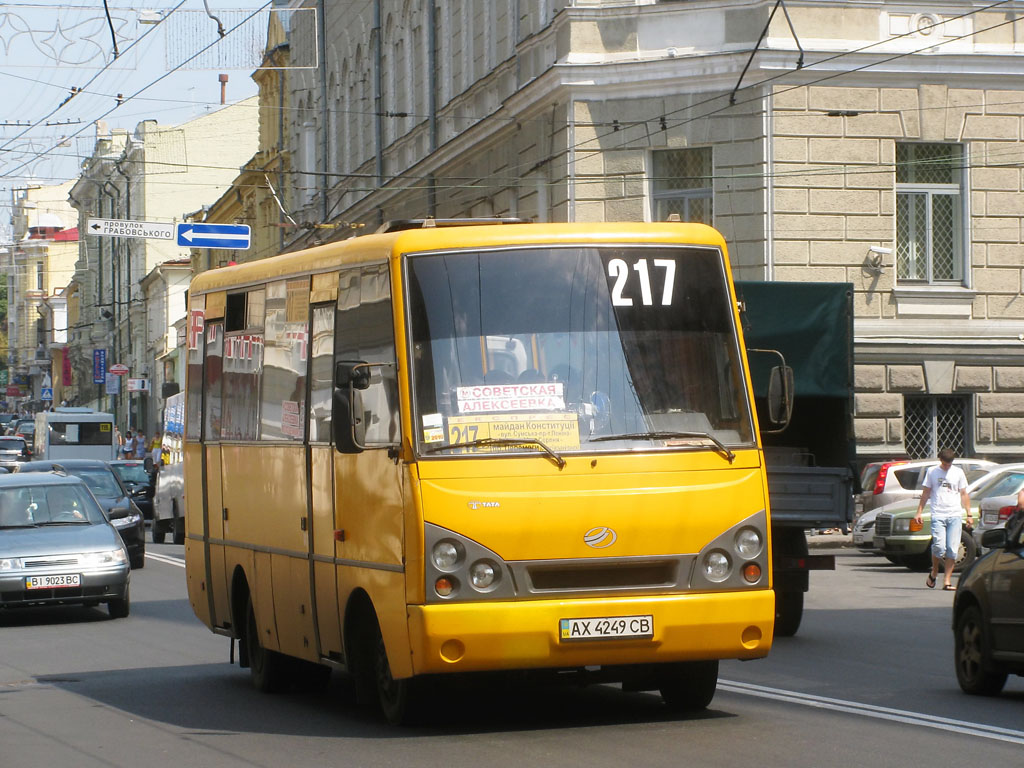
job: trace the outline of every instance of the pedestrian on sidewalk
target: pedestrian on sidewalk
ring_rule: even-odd
[[[949,448],[940,451],[938,455],[940,464],[927,470],[923,486],[923,491],[914,520],[920,525],[925,504],[931,504],[932,566],[925,583],[928,588],[935,588],[940,562],[944,565],[944,590],[953,590],[951,578],[956,555],[960,545],[964,510],[968,528],[974,527],[969,497],[966,490],[968,483],[962,470],[952,464],[956,454]]]

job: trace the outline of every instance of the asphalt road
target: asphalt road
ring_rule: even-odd
[[[625,693],[612,686],[538,689],[492,682],[439,693],[429,726],[397,730],[359,715],[349,683],[335,678],[325,692],[263,696],[249,686],[247,671],[228,665],[228,640],[210,634],[193,616],[186,599],[182,547],[150,545],[146,569],[132,573],[132,616],[110,621],[101,608],[0,612],[0,768],[162,766],[473,766],[739,766],[1020,766],[1024,743],[1024,679],[1012,677],[1003,696],[991,700],[965,696],[958,690],[952,666],[951,594],[924,589],[922,576],[848,549],[837,550],[838,571],[813,574],[803,625],[797,637],[778,640],[768,660],[723,663],[718,693],[706,714],[690,718],[671,717],[654,694]]]

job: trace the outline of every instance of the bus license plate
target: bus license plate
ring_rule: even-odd
[[[559,634],[560,642],[629,638],[653,638],[653,615],[636,615],[632,616],[602,617],[570,619],[561,619],[559,623]]]
[[[30,590],[35,589],[45,589],[75,587],[81,586],[81,574],[55,574],[57,575],[33,576],[26,578],[26,589]]]

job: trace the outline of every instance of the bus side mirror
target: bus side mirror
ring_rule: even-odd
[[[364,390],[369,387],[371,374],[370,365],[364,361],[338,361],[335,367],[335,387],[341,389],[350,387],[359,390]]]
[[[767,399],[768,416],[773,426],[780,430],[785,428],[789,423],[791,418],[794,400],[794,373],[791,367],[784,365],[772,367],[770,374]]]
[[[332,430],[335,447],[340,453],[351,454],[361,453],[364,449],[358,436],[363,432],[360,428],[360,420],[354,415],[352,404],[354,391],[350,388],[340,388],[336,387],[333,394],[332,411]]]
[[[336,448],[339,452],[349,454],[361,453],[365,447],[363,440],[365,428],[360,417],[356,415],[354,405],[357,400],[356,390],[367,390],[370,383],[371,367],[365,361],[338,361],[335,366],[335,382],[332,406],[332,431]]]

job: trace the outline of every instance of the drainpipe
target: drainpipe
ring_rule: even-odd
[[[120,288],[120,248],[115,249],[116,241],[111,246],[111,285],[113,337],[112,349],[114,362],[119,362],[120,350],[120,304],[119,300]],[[108,180],[102,183],[101,192],[106,195],[111,206],[111,218],[117,218],[120,202],[120,191]],[[116,396],[110,396],[113,403],[112,411],[117,422],[119,418],[120,404],[120,395]],[[112,186],[117,197],[106,190],[107,186]]]
[[[437,8],[436,3],[430,1],[427,5],[428,21],[428,64],[429,76],[428,99],[428,128],[429,154],[433,154],[438,146],[437,114],[439,95],[438,57],[437,38]],[[436,216],[436,177],[432,172],[428,179],[428,190],[427,211],[430,216]]]
[[[328,204],[328,190],[329,186],[327,173],[331,165],[329,131],[331,127],[329,113],[327,65],[326,28],[326,5],[325,0],[318,0],[318,11],[317,15],[318,55],[321,63],[320,67],[321,117],[321,172],[318,179],[318,185],[321,197],[322,223],[326,224],[330,210]]]
[[[132,336],[132,254],[132,239],[129,238],[125,245],[127,256],[126,263],[127,273],[126,277],[127,301],[126,323],[129,346],[128,354],[134,357],[134,346]],[[114,166],[119,175],[125,180],[125,219],[130,220],[132,204],[131,193],[131,179],[122,169],[119,161],[115,161]],[[131,401],[129,398],[129,422],[131,418],[131,410],[130,405]],[[139,422],[144,422],[140,415]]]
[[[279,71],[276,76],[278,88],[278,130],[276,146],[276,158],[279,169],[277,178],[282,197],[285,196],[283,168],[281,169],[284,146],[285,116],[285,89],[286,83],[283,71]],[[286,240],[285,227],[278,227],[279,236],[278,252],[283,252]],[[278,217],[279,223],[283,224],[285,221],[283,212],[279,211]]]
[[[378,189],[383,183],[383,146],[384,142],[383,129],[383,85],[382,62],[382,41],[381,0],[375,0],[374,5],[372,38],[374,39],[374,100],[375,122],[375,167],[376,185]]]

